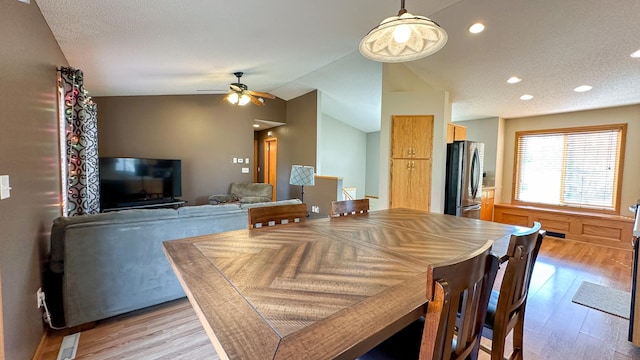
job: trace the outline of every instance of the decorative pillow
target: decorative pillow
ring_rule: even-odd
[[[271,202],[271,198],[256,196],[244,196],[246,197],[241,197],[239,200],[241,204],[257,203],[266,202]]]
[[[221,204],[230,202],[234,202],[239,200],[237,196],[233,195],[212,195],[210,196],[209,197],[209,204],[215,205],[216,204]]]

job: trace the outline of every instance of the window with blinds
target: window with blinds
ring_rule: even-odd
[[[626,131],[626,124],[524,132],[516,132],[516,171],[514,185],[514,201],[520,202],[614,211],[618,210],[620,178]]]

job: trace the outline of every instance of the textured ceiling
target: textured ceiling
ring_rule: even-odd
[[[242,81],[254,90],[271,92],[286,101],[316,88],[323,93],[323,112],[367,132],[379,130],[381,64],[364,59],[357,51],[360,39],[383,18],[397,13],[400,1],[380,0],[327,0],[319,2],[265,1],[156,0],[152,2],[140,0],[79,1],[69,0],[36,0],[70,64],[84,71],[87,88],[93,96],[176,94],[202,94],[201,90],[227,90],[235,71],[245,71]],[[629,55],[640,48],[640,0],[598,0],[408,0],[406,6],[410,12],[431,17],[449,33],[449,41],[441,51],[427,58],[407,63],[408,67],[426,81],[449,90],[453,104],[452,116],[455,121],[499,116],[509,118],[640,103],[640,60]],[[472,35],[466,29],[477,20],[487,25],[484,33]],[[590,92],[576,93],[571,90],[584,83],[594,87]],[[508,85],[505,80],[514,74],[524,79],[520,84]],[[533,99],[525,102],[518,98],[525,93],[533,95]]]

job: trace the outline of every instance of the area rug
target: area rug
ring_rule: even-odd
[[[580,304],[598,310],[624,318],[629,319],[631,297],[631,293],[601,285],[583,281],[582,283],[574,295],[572,302]]]

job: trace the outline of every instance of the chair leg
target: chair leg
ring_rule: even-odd
[[[504,360],[504,355],[506,339],[506,329],[501,328],[498,323],[494,325],[491,348],[491,360]]]
[[[523,357],[523,344],[524,322],[524,309],[518,313],[518,318],[513,329],[513,351],[510,359],[516,360],[519,359],[521,360]]]

